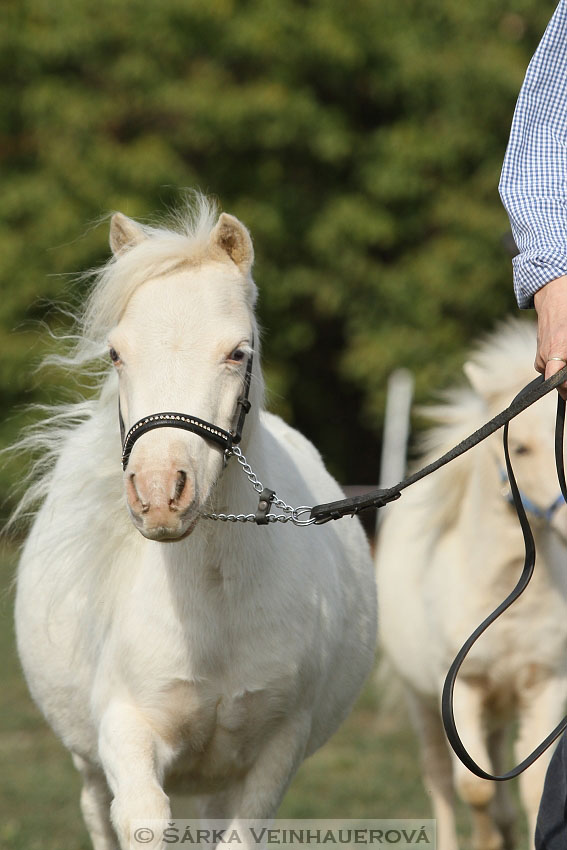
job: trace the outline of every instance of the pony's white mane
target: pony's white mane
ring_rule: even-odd
[[[533,365],[536,341],[536,329],[534,323],[515,318],[503,321],[476,346],[464,367],[464,371],[470,381],[468,385],[451,388],[441,394],[439,404],[419,408],[419,413],[434,424],[420,440],[421,454],[418,467],[431,462],[457,444],[504,408],[521,388],[535,377]],[[441,529],[451,523],[455,517],[469,477],[476,461],[476,447],[437,472],[428,479],[428,500],[429,523],[433,512],[438,510],[435,519]]]
[[[217,204],[197,192],[188,195],[184,208],[171,214],[171,227],[146,226],[142,228],[148,238],[126,251],[110,258],[102,267],[84,273],[78,279],[81,283],[90,282],[91,291],[83,311],[74,314],[75,330],[63,338],[69,346],[68,353],[47,356],[43,365],[54,365],[77,377],[88,376],[95,381],[95,398],[50,407],[36,406],[43,416],[40,422],[28,428],[21,439],[7,450],[33,458],[28,476],[23,480],[24,493],[9,522],[9,528],[24,518],[28,519],[48,493],[54,467],[71,433],[96,415],[105,415],[109,422],[116,420],[116,380],[107,356],[107,335],[119,320],[131,296],[146,281],[156,276],[167,274],[182,265],[198,265],[205,255],[211,233],[218,219]]]

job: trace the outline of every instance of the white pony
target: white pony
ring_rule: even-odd
[[[197,800],[201,816],[226,820],[272,817],[301,761],[323,744],[346,716],[372,664],[375,641],[375,580],[367,542],[358,521],[305,529],[277,523],[264,527],[216,522],[202,516],[207,512],[255,512],[259,499],[234,457],[223,469],[223,450],[198,434],[167,427],[146,432],[135,444],[123,475],[118,401],[126,430],[143,417],[160,411],[179,411],[229,430],[254,345],[250,402],[241,447],[258,478],[292,504],[309,504],[342,497],[312,444],[278,418],[262,411],[263,389],[254,312],[253,249],[248,231],[236,218],[216,211],[200,196],[195,210],[177,231],[143,227],[119,213],[111,219],[110,242],[114,256],[98,276],[84,317],[80,342],[72,358],[78,369],[103,351],[109,365],[98,397],[54,417],[27,442],[48,448],[53,464],[29,497],[44,496],[23,551],[18,574],[16,608],[18,650],[32,696],[73,757],[83,781],[81,807],[95,850],[127,850],[135,819],[170,819],[170,802],[165,790],[175,783]],[[158,837],[146,847],[165,847]]]
[[[439,850],[454,850],[457,845],[452,805],[453,787],[470,806],[473,818],[473,845],[476,850],[495,850],[512,846],[513,811],[504,785],[477,778],[449,752],[440,717],[439,702],[444,678],[455,654],[475,627],[504,599],[518,579],[523,563],[523,540],[515,512],[507,498],[501,435],[500,431],[475,449],[405,492],[401,500],[389,508],[380,533],[377,555],[380,632],[386,657],[403,679],[421,745],[424,779],[436,813]],[[510,450],[518,483],[525,497],[537,548],[536,573],[524,596],[483,635],[465,661],[455,687],[455,715],[461,739],[475,760],[490,773],[509,768],[500,757],[505,725],[515,715],[518,725],[514,751],[517,762],[524,758],[561,719],[567,692],[567,548],[567,509],[562,502],[543,516],[560,495],[555,471],[553,443],[556,397],[551,393],[510,424]],[[513,396],[532,379],[536,336],[534,326],[516,320],[505,324],[482,344],[464,368],[472,388],[452,391],[444,404],[430,409],[429,416],[440,424],[428,437],[429,458],[440,455],[509,404]],[[520,790],[532,836],[549,753],[520,777]]]

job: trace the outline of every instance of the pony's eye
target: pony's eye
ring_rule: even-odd
[[[111,347],[109,351],[109,355],[111,360],[114,364],[116,364],[120,362],[120,357],[118,353],[115,349]]]
[[[228,361],[233,362],[237,362],[237,363],[241,362],[245,359],[246,355],[244,351],[239,348],[235,348],[228,357]]]

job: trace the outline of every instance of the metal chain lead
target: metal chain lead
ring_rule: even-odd
[[[308,526],[315,522],[314,518],[300,519],[305,513],[310,514],[311,510],[310,506],[301,506],[294,508],[279,498],[274,498],[273,505],[285,512],[281,514],[267,514],[268,523],[286,523],[291,521],[295,526]],[[249,464],[246,458],[238,447],[233,446],[231,450],[224,453],[226,460],[233,454],[247,477],[255,491],[259,494],[264,490],[264,486],[259,480]],[[226,522],[255,522],[256,518],[255,513],[243,514],[203,513],[204,518]]]

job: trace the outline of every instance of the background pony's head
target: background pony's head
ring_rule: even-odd
[[[533,323],[514,318],[501,323],[479,343],[464,367],[469,386],[453,389],[445,394],[445,403],[422,410],[439,425],[426,436],[426,446],[432,458],[451,447],[506,407],[517,393],[534,378],[533,358],[536,347],[536,328]],[[554,434],[556,394],[552,392],[511,421],[509,431],[509,450],[515,474],[532,522],[548,522],[563,538],[567,540],[567,508],[561,499],[555,466]],[[470,452],[435,476],[433,486],[439,486],[439,505],[437,513],[447,525],[453,522],[467,482],[479,460],[479,450]],[[504,502],[509,493],[502,442],[502,433],[498,432],[489,438],[491,479],[485,482],[487,500],[492,491],[501,491]]]

